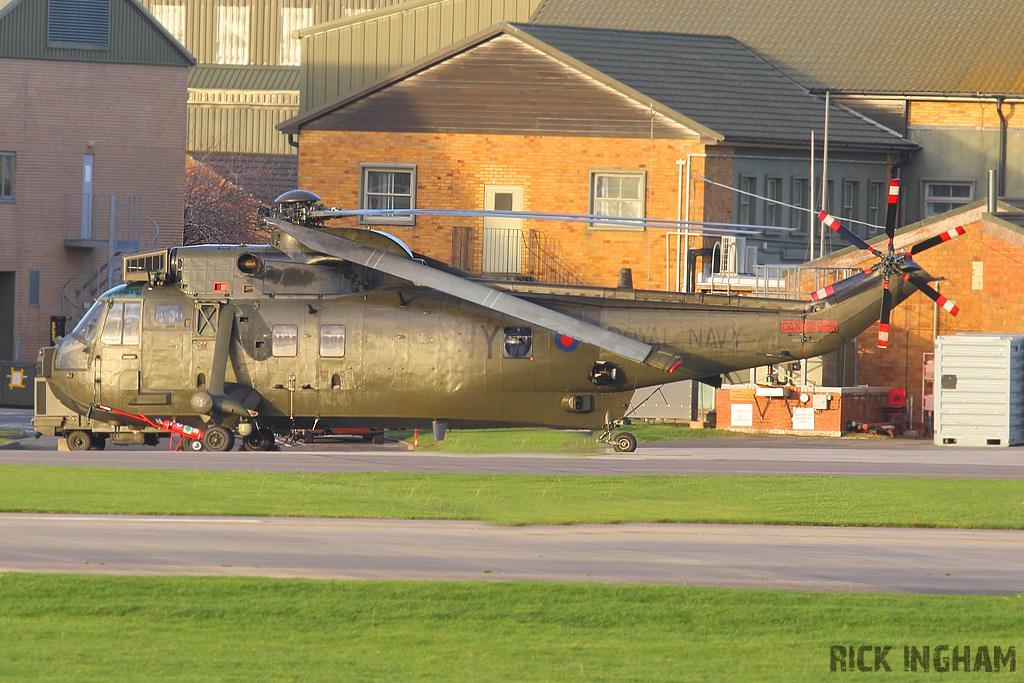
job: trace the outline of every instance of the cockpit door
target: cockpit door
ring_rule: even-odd
[[[123,405],[136,402],[140,388],[141,300],[129,301],[114,301],[109,306],[102,324],[96,353],[98,359],[94,366],[95,402]]]

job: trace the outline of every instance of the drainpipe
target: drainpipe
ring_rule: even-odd
[[[998,177],[999,197],[1006,197],[1005,181],[1006,171],[1007,131],[1007,120],[1002,109],[1005,99],[1004,97],[1000,96],[996,98],[997,108],[996,110],[1000,120],[999,158],[998,165]]]
[[[295,134],[291,133],[287,133],[287,141],[290,146],[297,148],[299,148],[299,142],[295,140]]]

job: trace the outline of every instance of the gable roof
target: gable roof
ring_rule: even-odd
[[[109,7],[108,45],[101,47],[59,44],[49,44],[48,39],[49,15],[48,0],[0,0],[0,57],[142,64],[193,66],[196,59],[136,0],[111,0]]]
[[[1024,95],[1024,14],[1004,0],[970,0],[966,2],[944,2],[931,0],[727,0],[545,0],[532,19],[534,23],[616,29],[732,36],[759,53],[786,75],[812,90],[863,94]]]
[[[361,91],[279,125],[285,133],[296,133],[301,126],[373,93],[501,35],[511,36],[587,75],[630,98],[706,136],[732,144],[746,144],[807,147],[813,129],[821,139],[824,117],[824,102],[784,76],[732,38],[501,23],[486,32],[432,56]],[[915,149],[916,145],[844,108],[833,106],[830,112],[830,144],[839,148],[897,151]]]
[[[823,137],[825,102],[772,67],[735,39],[728,37],[517,24],[513,28],[606,76],[715,131],[728,143],[807,147],[812,130],[820,141]],[[916,147],[893,132],[843,107],[831,106],[829,113],[830,145],[835,147],[903,150]]]

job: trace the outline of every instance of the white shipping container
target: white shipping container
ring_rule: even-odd
[[[937,337],[935,345],[934,443],[938,445],[981,446],[1010,446],[1024,443],[1024,335],[964,333]]]

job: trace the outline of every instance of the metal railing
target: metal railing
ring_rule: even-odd
[[[488,228],[454,227],[452,237],[451,265],[471,273],[499,278],[560,284],[582,284],[583,280],[562,255],[558,240],[533,230],[524,230],[517,228]]]
[[[62,314],[73,321],[82,315],[100,294],[121,281],[122,253],[155,249],[159,241],[159,225],[143,211],[141,197],[135,196],[67,194],[65,200],[66,246],[74,248],[105,249],[107,258],[94,270],[84,270],[73,276],[62,287]]]

